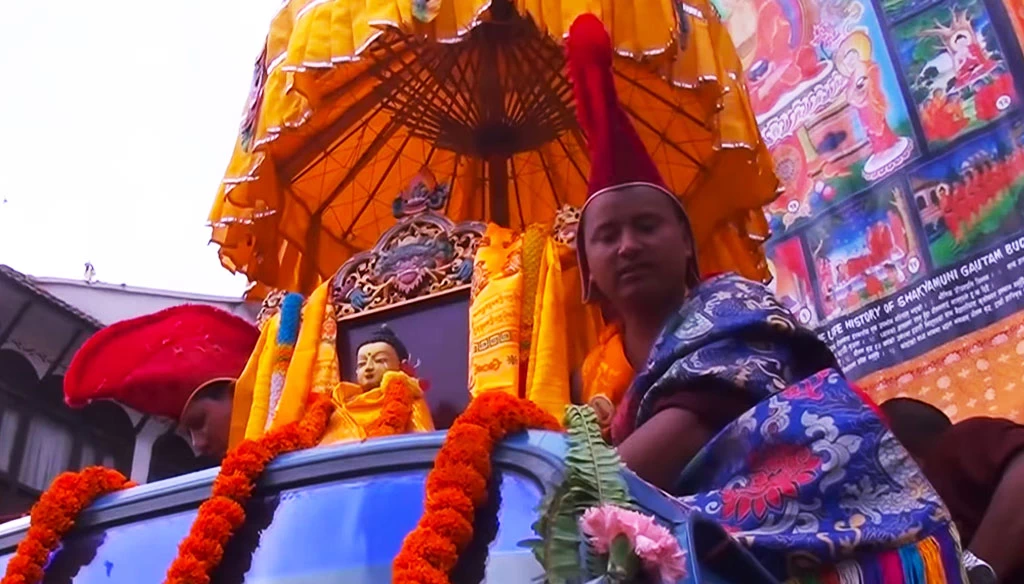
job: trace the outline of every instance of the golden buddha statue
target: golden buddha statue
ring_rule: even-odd
[[[414,377],[407,348],[392,330],[385,325],[356,349],[356,383],[342,381],[333,389],[332,396],[337,408],[330,421],[321,445],[354,440],[363,440],[370,437],[413,432],[429,432],[435,429],[419,380]]]

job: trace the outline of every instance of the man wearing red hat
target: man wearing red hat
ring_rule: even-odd
[[[589,142],[591,165],[588,199],[582,209],[576,241],[585,299],[599,302],[615,318],[614,343],[605,342],[591,359],[625,363],[631,373],[618,380],[626,387],[603,389],[621,395],[611,419],[610,436],[625,464],[644,479],[680,498],[682,504],[720,523],[779,579],[810,577],[823,581],[846,581],[851,574],[864,575],[864,581],[899,584],[922,568],[932,581],[959,582],[962,572],[955,531],[941,500],[868,402],[845,379],[828,347],[811,332],[800,327],[791,313],[761,284],[730,274],[702,278],[697,265],[696,243],[683,205],[666,185],[616,95],[610,39],[600,20],[588,13],[572,23],[568,40],[568,63],[580,124]],[[596,398],[594,388],[583,387],[584,395]]]
[[[222,310],[202,305],[184,305],[113,324],[92,336],[76,353],[65,376],[64,389],[66,404],[74,408],[84,407],[94,400],[106,399],[115,400],[142,413],[172,419],[189,434],[193,448],[199,454],[220,460],[227,451],[234,382],[243,370],[259,337],[259,329],[244,320]]]

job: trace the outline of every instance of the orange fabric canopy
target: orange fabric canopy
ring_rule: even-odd
[[[209,217],[224,266],[256,282],[255,295],[267,287],[309,292],[353,254],[371,247],[408,207],[426,206],[455,220],[485,220],[521,229],[530,224],[551,221],[561,206],[583,204],[589,167],[583,136],[575,120],[560,41],[572,20],[594,3],[581,0],[435,0],[424,2],[291,0],[278,14],[256,67],[253,90],[229,166]],[[729,37],[706,0],[687,2],[660,0],[613,0],[603,16],[616,48],[615,75],[620,98],[670,188],[682,197],[694,226],[702,268],[711,271],[733,270],[756,279],[769,278],[760,243],[769,235],[761,208],[776,197],[779,185],[739,80],[741,67]]]

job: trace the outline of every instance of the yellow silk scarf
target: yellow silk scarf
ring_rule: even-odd
[[[502,391],[530,399],[560,420],[570,400],[569,373],[577,368],[590,347],[595,343],[600,317],[594,309],[583,304],[573,250],[552,240],[549,226],[530,226],[522,236],[497,225],[489,225],[475,259],[473,294],[470,309],[470,359],[469,386],[472,397],[491,391]]]
[[[384,388],[391,376],[404,376],[412,387],[420,389],[419,381],[400,372],[387,372],[380,386],[364,393],[358,385],[348,382],[340,382],[334,389],[331,396],[337,408],[328,422],[327,430],[319,445],[325,445],[351,441],[359,441],[367,439],[367,428],[379,418],[383,408],[386,404]],[[412,403],[412,415],[409,423],[411,432],[429,432],[434,430],[431,414],[421,390]]]
[[[271,404],[271,385],[280,315],[275,315],[265,324],[256,347],[235,388],[229,445],[234,446],[244,438],[251,439],[259,438],[267,431],[301,418],[312,395],[329,392],[340,383],[340,365],[336,349],[337,326],[333,306],[329,301],[330,281],[321,284],[303,305],[301,325],[293,354],[288,364],[283,390],[276,404]],[[267,419],[274,420],[268,426]]]

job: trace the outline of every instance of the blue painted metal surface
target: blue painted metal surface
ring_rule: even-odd
[[[405,537],[422,514],[425,478],[445,434],[440,432],[404,436],[305,451],[281,457],[270,466],[247,512],[247,523],[232,540],[214,583],[302,584],[327,581],[373,584],[390,581],[390,563]],[[78,529],[51,559],[45,583],[132,584],[161,582],[182,538],[187,534],[199,503],[208,496],[216,469],[212,469],[143,486],[99,499],[82,517]],[[505,441],[494,454],[496,477],[488,506],[478,514],[475,529],[477,536],[453,574],[453,584],[525,584],[543,572],[534,559],[518,542],[533,536],[531,526],[542,498],[560,481],[566,445],[562,434],[531,431]],[[698,553],[690,514],[673,499],[627,472],[626,481],[639,506],[671,527],[689,551],[692,567],[685,583],[716,584],[729,581],[696,560]],[[0,526],[0,574],[28,523],[23,519]]]

